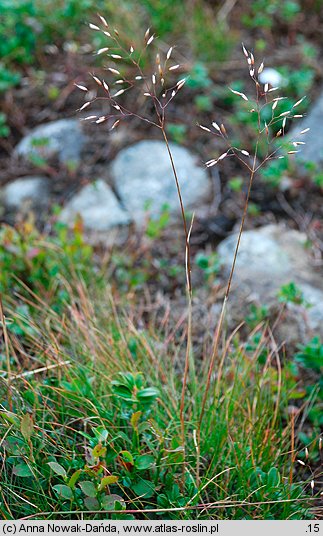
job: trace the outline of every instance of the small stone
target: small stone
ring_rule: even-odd
[[[66,205],[60,215],[60,221],[68,224],[72,227],[78,214],[80,215],[83,221],[85,229],[89,231],[108,231],[113,228],[119,226],[124,226],[130,223],[131,219],[128,213],[123,209],[110,187],[102,180],[98,180],[93,183],[86,185],[75,195],[71,199]]]
[[[18,178],[6,185],[2,190],[1,196],[3,200],[4,205],[10,210],[14,209],[18,210],[24,208],[34,208],[48,205],[49,199],[49,181],[46,177],[36,176],[28,176],[19,178]]]
[[[81,152],[85,144],[86,138],[82,131],[80,122],[75,119],[63,119],[38,126],[22,139],[16,147],[14,151],[15,155],[30,159],[34,157],[42,158],[46,160],[56,155],[60,162],[64,164],[78,165],[80,161]]]
[[[163,142],[154,140],[144,140],[124,149],[118,154],[112,165],[112,173],[116,190],[123,204],[131,214],[136,224],[140,226],[144,223],[147,205],[151,217],[157,217],[161,214],[163,206],[167,205],[171,213],[180,216],[180,206],[174,176],[166,147]],[[170,145],[178,176],[185,210],[195,208],[210,197],[211,189],[210,179],[205,169],[198,165],[197,158],[184,147],[171,143]]]

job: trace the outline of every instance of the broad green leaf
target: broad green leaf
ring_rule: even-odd
[[[98,442],[100,443],[104,443],[107,439],[109,434],[108,430],[102,426],[98,426],[94,431],[95,437],[96,437]]]
[[[144,402],[156,399],[159,395],[160,394],[158,390],[156,388],[152,387],[148,387],[148,388],[143,389],[137,393],[137,399],[138,399]]]
[[[268,487],[273,488],[277,487],[279,485],[280,481],[280,475],[277,469],[278,468],[272,467],[269,471],[267,477],[267,483]]]
[[[92,454],[94,458],[104,457],[106,453],[107,448],[101,445],[103,444],[99,443],[92,449]]]
[[[13,467],[13,472],[16,476],[23,477],[28,477],[33,476],[33,474],[31,470],[27,464],[25,463],[21,463]]]
[[[126,505],[124,499],[120,496],[116,494],[111,494],[109,495],[105,495],[102,500],[102,507],[106,510],[119,510],[124,509]],[[120,507],[118,509],[117,507],[119,503]]]
[[[128,451],[124,450],[120,452],[120,455],[123,461],[132,465],[134,465],[134,460],[132,454]]]
[[[100,506],[98,500],[94,497],[87,497],[84,499],[84,503],[87,509],[95,511],[100,510]]]
[[[118,396],[125,399],[132,399],[132,391],[127,387],[123,385],[118,385],[120,384],[114,385],[112,381],[113,386],[112,384],[113,393]]]
[[[118,476],[114,475],[111,475],[103,477],[98,488],[99,491],[102,491],[105,487],[115,483],[118,481]]]
[[[71,489],[66,485],[59,484],[54,486],[53,485],[53,490],[55,490],[59,496],[60,496],[65,499],[72,499],[73,497],[73,493]]]
[[[140,372],[138,373],[137,373],[134,379],[135,380],[135,384],[137,388],[137,389],[141,389],[144,384],[144,375]]]
[[[153,456],[151,455],[141,455],[136,458],[135,465],[138,470],[145,470],[152,466],[155,462],[155,460]]]
[[[15,426],[19,426],[19,420],[15,414],[8,412],[0,412],[0,417],[1,417],[8,422],[15,425]]]
[[[154,485],[153,483],[147,480],[140,480],[140,481],[134,484],[133,484],[132,488],[134,493],[139,497],[146,498],[151,498],[154,494],[155,490]]]
[[[65,478],[67,478],[67,474],[65,470],[59,463],[55,462],[48,462],[48,464],[53,471],[57,474]]]
[[[89,497],[96,497],[97,493],[95,485],[90,481],[83,481],[78,483],[79,487],[82,489],[83,493]]]
[[[13,455],[22,455],[26,454],[26,443],[21,439],[16,437],[10,436],[9,436],[3,441],[3,445],[8,452]]]
[[[68,486],[73,489],[74,488],[76,483],[79,478],[82,471],[83,470],[79,469],[72,474],[68,483]]]

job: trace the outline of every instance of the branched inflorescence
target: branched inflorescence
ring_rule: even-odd
[[[185,252],[186,282],[188,294],[191,295],[191,283],[190,250],[189,242],[190,236],[190,229],[187,223],[180,185],[171,149],[166,132],[166,109],[187,81],[183,77],[174,84],[168,87],[167,76],[179,70],[181,65],[172,61],[174,47],[169,48],[163,58],[161,53],[157,52],[153,71],[148,76],[144,71],[142,65],[146,51],[155,40],[155,35],[150,33],[149,27],[143,37],[143,47],[137,51],[132,44],[124,45],[117,29],[109,27],[108,23],[103,16],[99,15],[100,26],[90,23],[90,29],[100,32],[108,39],[110,45],[97,50],[99,55],[105,54],[113,62],[113,66],[109,65],[105,68],[115,79],[108,82],[93,74],[92,78],[103,92],[103,96],[97,96],[86,102],[80,107],[79,111],[83,111],[97,101],[102,99],[108,102],[110,109],[107,114],[98,116],[93,114],[82,119],[99,124],[109,121],[113,122],[109,130],[116,128],[122,120],[133,117],[150,124],[160,130],[167,149],[176,185],[185,235]],[[144,115],[138,110],[140,99],[149,100],[154,112],[155,118],[154,120]],[[118,98],[133,89],[137,89],[137,93],[133,97],[132,102],[136,105],[135,109],[129,109]],[[121,68],[116,68],[116,62],[124,62],[134,70],[132,78],[122,75]],[[87,87],[79,84],[74,84],[85,93],[90,93]],[[115,90],[116,86],[121,88]]]
[[[227,150],[219,156],[209,160],[204,164],[208,167],[211,167],[228,157],[235,157],[251,172],[255,173],[270,160],[284,158],[288,155],[292,155],[299,152],[298,147],[305,145],[305,141],[293,139],[288,142],[289,146],[286,151],[286,141],[277,144],[278,139],[285,135],[287,120],[302,118],[303,114],[298,114],[296,109],[303,101],[306,97],[304,96],[294,104],[290,110],[281,113],[277,113],[277,109],[280,101],[284,100],[288,97],[271,97],[280,87],[270,87],[269,83],[261,84],[259,78],[264,68],[263,62],[256,69],[254,56],[252,52],[247,50],[243,44],[242,46],[243,52],[247,61],[250,76],[255,85],[256,93],[255,97],[251,99],[245,94],[236,90],[229,88],[231,92],[250,104],[249,112],[252,114],[257,114],[257,141],[254,155],[250,155],[248,151],[231,145],[225,126],[214,121],[210,127],[199,125],[201,129],[217,137],[219,137],[227,144]],[[267,146],[267,153],[263,159],[259,162],[257,153],[260,137],[265,137]],[[271,118],[268,122],[262,119],[263,112],[269,107],[271,108]],[[300,138],[311,129],[307,128],[300,131],[298,135]]]
[[[89,108],[93,103],[101,99],[107,100],[110,105],[110,112],[102,116],[91,115],[82,119],[99,124],[108,121],[112,121],[111,130],[117,127],[121,120],[134,116],[156,127],[163,129],[165,122],[165,113],[167,107],[187,81],[184,77],[168,87],[167,75],[174,73],[180,69],[182,65],[172,62],[174,47],[170,47],[164,57],[158,51],[155,57],[155,67],[149,75],[144,74],[142,65],[145,53],[155,40],[155,35],[151,35],[149,28],[145,33],[143,40],[143,46],[141,50],[135,50],[133,46],[123,44],[117,29],[110,29],[105,18],[99,15],[101,26],[90,23],[89,26],[92,30],[102,32],[109,41],[109,46],[98,49],[97,54],[106,56],[113,64],[105,68],[115,79],[108,82],[93,74],[91,75],[93,79],[103,92],[103,96],[97,96],[83,104],[79,111]],[[135,104],[140,97],[151,99],[155,113],[155,120],[138,113],[137,109],[129,109],[119,101],[119,97],[133,89],[137,89],[137,95],[132,98]],[[117,64],[124,62],[134,70],[133,77],[124,76]],[[85,85],[75,84],[81,90],[89,93],[89,89]]]

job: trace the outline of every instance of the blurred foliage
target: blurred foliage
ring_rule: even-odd
[[[53,286],[53,281],[59,272],[61,277],[69,280],[72,273],[77,274],[86,282],[90,283],[89,274],[93,270],[89,268],[89,262],[92,256],[92,248],[84,240],[81,223],[77,221],[71,234],[65,224],[56,223],[52,236],[45,236],[37,230],[34,221],[30,219],[14,227],[3,225],[0,229],[0,293],[4,296],[9,296],[18,291],[24,293],[21,283],[36,292],[47,293],[47,299],[57,310],[61,308],[63,302],[68,301],[68,293],[58,284],[58,278]]]
[[[304,162],[301,169],[298,164],[299,163],[287,158],[270,161],[265,167],[260,170],[260,177],[269,187],[278,189],[281,186],[284,179],[287,178],[291,184],[299,177],[306,181],[315,185],[319,188],[323,188],[323,174],[319,167],[316,163],[309,161]]]
[[[256,328],[259,324],[265,321],[269,318],[269,307],[266,305],[260,305],[258,306],[254,303],[250,305],[250,311],[248,315],[246,317],[246,322],[251,329],[252,329]]]
[[[235,192],[239,192],[242,190],[243,184],[243,180],[242,178],[238,176],[233,178],[228,181],[228,185],[231,190]]]
[[[214,252],[207,254],[203,252],[198,252],[195,257],[195,263],[203,272],[205,278],[207,282],[211,283],[212,286],[217,283],[216,277],[220,272],[220,260],[218,254]]]
[[[210,113],[215,105],[233,109],[232,121],[246,126],[251,135],[255,131],[254,118],[248,112],[236,107],[235,102],[222,85],[216,86],[213,79],[217,72],[215,66],[231,60],[241,42],[248,33],[258,30],[252,38],[256,52],[264,55],[274,34],[281,35],[283,25],[284,33],[292,32],[300,49],[301,61],[297,69],[284,65],[276,68],[284,78],[287,100],[280,104],[280,113],[287,109],[290,99],[301,96],[308,92],[313,83],[315,71],[311,63],[320,54],[315,44],[307,41],[302,32],[300,16],[304,14],[304,7],[300,1],[282,0],[252,0],[227,12],[223,1],[211,3],[206,0],[171,0],[121,0],[117,3],[111,0],[0,0],[0,26],[2,38],[0,44],[0,93],[18,85],[21,79],[29,69],[43,69],[48,51],[54,47],[59,50],[68,46],[77,53],[82,45],[89,45],[89,50],[105,46],[104,37],[100,32],[89,32],[87,24],[96,20],[96,13],[101,12],[113,27],[119,27],[122,20],[122,34],[128,44],[133,44],[135,49],[141,43],[144,32],[149,26],[160,41],[162,48],[176,43],[180,55],[185,58],[190,72],[187,87],[193,92],[192,99],[197,112]],[[185,136],[184,125],[175,125],[171,134],[174,140],[182,142]],[[306,12],[316,14],[320,11],[315,1],[306,6]],[[48,98],[55,100],[59,90],[54,87],[48,89]],[[236,82],[236,89],[243,90],[244,81]],[[95,59],[100,66],[102,56]]]
[[[184,124],[182,124],[168,123],[166,129],[170,139],[179,144],[183,144],[185,142],[187,131],[187,126]]]
[[[2,113],[0,113],[0,137],[6,137],[9,133],[9,128],[6,123],[6,115]]]
[[[306,393],[309,400],[314,394],[314,399],[308,415],[310,420],[317,429],[322,429],[323,423],[323,373],[323,344],[319,337],[315,337],[305,345],[299,345],[299,352],[296,354],[295,359],[296,364],[301,368],[302,375],[308,375],[308,381],[306,387]]]
[[[286,303],[291,303],[297,305],[308,306],[306,301],[305,301],[303,293],[301,289],[300,289],[293,281],[289,283],[282,286],[279,291],[278,296],[279,301]]]
[[[282,0],[252,0],[249,4],[249,8],[247,9],[247,13],[243,15],[242,20],[246,27],[252,29],[259,28],[271,29],[277,22],[284,23],[289,23],[293,22],[301,10],[300,1]]]
[[[123,31],[130,40],[135,40],[150,26],[158,37],[164,40],[180,41],[181,48],[187,58],[195,58],[204,63],[227,60],[241,39],[241,29],[264,31],[263,37],[257,40],[257,50],[261,49],[268,28],[274,30],[277,21],[287,24],[294,24],[301,10],[300,2],[287,0],[254,0],[239,8],[238,15],[233,11],[229,17],[223,12],[224,2],[216,2],[215,6],[204,0],[188,0],[183,4],[182,0],[121,0],[117,4],[110,0],[0,0],[0,26],[3,38],[0,44],[0,61],[4,61],[4,66],[18,66],[36,64],[42,54],[41,46],[50,45],[60,46],[64,42],[72,40],[79,42],[82,37],[82,31],[88,22],[95,19],[96,13],[101,12],[115,26],[122,20]],[[315,57],[315,47],[303,42],[303,53],[309,57]],[[90,37],[97,47],[100,37],[97,33]],[[315,13],[317,7],[313,5],[306,9]]]

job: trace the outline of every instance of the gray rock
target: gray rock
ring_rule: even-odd
[[[306,245],[306,235],[295,230],[289,230],[280,225],[273,224],[243,233],[236,264],[228,306],[228,313],[232,324],[244,319],[251,303],[264,304],[275,307],[278,292],[281,286],[294,281],[304,294],[305,301],[312,305],[308,310],[298,306],[288,305],[287,316],[290,322],[290,326],[279,326],[278,330],[284,340],[299,342],[303,338],[310,335],[309,330],[323,334],[323,283],[321,275],[313,267]],[[222,267],[223,275],[226,279],[230,272],[236,243],[237,235],[232,235],[223,241],[217,249]],[[306,323],[303,318],[304,313],[306,317]]]
[[[76,216],[79,215],[82,217],[85,229],[89,231],[108,231],[114,227],[126,225],[130,223],[131,219],[129,215],[120,205],[116,197],[109,186],[102,180],[98,180],[93,183],[86,185],[67,203],[60,216],[61,221],[70,225],[74,224]]]
[[[301,146],[301,150],[297,156],[299,161],[310,161],[319,165],[323,163],[323,87],[320,96],[310,110],[306,118],[300,122],[293,128],[289,134],[289,137],[294,139],[297,141],[305,141],[307,145]],[[310,127],[310,131],[303,135],[299,136],[299,132]]]
[[[82,131],[81,126],[79,121],[74,119],[63,119],[38,126],[22,139],[16,147],[14,153],[17,156],[21,156],[28,158],[35,156],[41,157],[47,159],[56,155],[61,163],[72,163],[76,166],[79,162],[82,149],[86,140],[86,138]]]
[[[152,216],[159,216],[163,205],[167,204],[172,214],[180,215],[180,209],[176,186],[166,147],[162,141],[146,140],[135,144],[121,151],[112,164],[112,171],[115,187],[124,205],[131,213],[135,222],[140,226],[145,218],[145,206],[149,201],[149,211]],[[202,167],[198,166],[197,159],[185,148],[171,143],[171,148],[179,179],[185,209],[197,207],[210,196],[211,184],[207,173]]]
[[[1,195],[3,202],[7,209],[12,210],[17,210],[25,208],[34,208],[48,205],[50,189],[49,186],[49,181],[47,178],[39,176],[29,176],[27,177],[18,178],[5,186],[2,190]]]
[[[308,308],[300,307],[292,303],[288,303],[284,313],[276,329],[275,335],[280,341],[284,341],[289,344],[296,345],[301,342],[305,343],[315,336],[320,335],[323,337],[323,291],[308,284],[298,282],[298,286],[302,292],[303,296],[309,307]]]
[[[253,230],[244,232],[241,239],[236,265],[234,279],[238,284],[242,282],[254,288],[259,288],[259,292],[265,292],[266,284],[271,288],[274,283],[278,287],[288,280],[293,279],[295,273],[307,279],[313,275],[308,273],[310,269],[309,260],[305,249],[306,235],[294,230],[288,230],[278,225],[269,225]],[[218,247],[218,251],[225,273],[228,274],[230,270],[237,238],[236,233],[224,240]]]
[[[303,293],[304,299],[310,306],[306,313],[307,319],[310,329],[317,332],[320,331],[323,333],[323,290],[320,289],[307,284],[301,283],[299,286]]]

